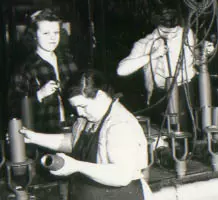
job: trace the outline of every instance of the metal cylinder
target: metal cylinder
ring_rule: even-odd
[[[207,127],[212,125],[212,107],[210,106],[205,106],[201,108],[201,114],[202,126],[202,130],[203,130]]]
[[[28,191],[26,191],[23,189],[17,189],[16,191],[15,189],[16,200],[29,200],[29,196],[27,192]]]
[[[21,104],[22,116],[22,122],[23,126],[25,126],[27,128],[32,129],[34,128],[33,123],[34,125],[33,120],[33,111],[31,99],[27,96],[25,96],[22,100]]]
[[[186,166],[186,160],[180,161],[177,160],[176,162],[176,166],[177,176],[180,178],[184,177],[186,174],[186,169],[187,171]]]
[[[171,89],[173,81],[174,81],[174,77],[168,77],[166,81],[167,81],[166,84],[167,88],[170,93],[170,95],[168,101],[168,113],[170,117],[170,124],[177,124],[178,126],[179,122],[179,94],[178,87],[175,81],[175,84],[173,86],[172,91],[169,91],[169,89]]]
[[[11,162],[14,163],[18,163],[25,162],[27,158],[26,157],[26,151],[25,147],[24,136],[23,135],[19,133],[19,131],[22,127],[22,123],[20,119],[17,119],[15,118],[9,121],[8,134],[9,132],[10,149],[10,154]]]
[[[211,113],[211,108],[210,108],[212,104],[211,95],[211,86],[210,79],[206,63],[206,61],[200,66],[199,81],[199,89],[200,103],[200,107],[202,110],[202,130],[204,130],[204,129],[212,124]]]
[[[42,161],[42,165],[46,168],[50,170],[56,171],[57,170],[61,169],[64,165],[64,159],[61,157],[57,155],[54,155],[48,154],[44,156],[43,155]]]
[[[200,67],[199,80],[199,84],[200,100],[200,105],[201,107],[206,106],[211,106],[212,102],[211,104],[211,87],[209,74],[207,69],[207,65],[203,64]]]
[[[218,126],[218,107],[213,107],[212,116],[212,125]]]
[[[214,155],[216,154],[212,155],[212,166],[214,171],[218,171],[218,155]]]

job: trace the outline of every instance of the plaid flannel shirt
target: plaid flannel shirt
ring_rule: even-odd
[[[12,77],[9,88],[8,96],[9,118],[21,118],[21,102],[24,97],[28,95],[31,99],[33,104],[33,110],[34,128],[36,131],[51,132],[59,132],[60,124],[59,104],[58,97],[58,91],[49,96],[43,99],[42,102],[39,102],[36,96],[36,92],[46,83],[50,80],[56,80],[56,76],[53,67],[46,61],[41,58],[38,54],[35,53],[30,56],[22,66]],[[57,54],[60,80],[60,86],[63,91],[68,81],[73,75],[77,71],[77,67],[70,55],[66,55],[62,56]],[[68,102],[62,98],[65,110],[65,116],[66,120],[70,119],[70,115],[68,107],[69,106]]]

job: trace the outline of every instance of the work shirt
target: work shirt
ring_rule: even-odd
[[[176,28],[176,32],[169,33],[166,38],[170,64],[167,60],[167,56],[163,56],[156,59],[151,60],[148,65],[144,66],[145,78],[146,82],[147,81],[151,80],[147,77],[151,77],[151,66],[154,73],[154,78],[157,86],[161,88],[165,88],[166,84],[166,78],[172,76],[177,78],[177,84],[180,85],[185,82],[189,82],[195,74],[194,63],[194,38],[193,33],[190,29],[185,40],[184,44],[182,38],[184,29],[178,26]],[[162,37],[161,32],[155,29],[153,33],[140,41],[140,45],[143,42],[145,47],[144,52],[149,53],[152,47],[157,49],[159,46],[166,45]],[[169,65],[172,75],[169,74],[168,65]],[[179,71],[177,76],[176,72],[177,67]],[[180,56],[181,53],[181,58]]]
[[[145,182],[143,178],[142,169],[145,169],[148,165],[148,160],[147,141],[144,132],[137,119],[122,105],[117,101],[113,105],[111,111],[105,120],[100,131],[98,144],[96,161],[100,164],[119,163],[119,162],[126,163],[126,167],[130,163],[135,163],[135,168],[132,174],[132,180],[141,180],[143,188],[145,192],[145,196],[150,195],[151,192],[148,186]],[[83,132],[85,127],[90,130],[90,127],[94,133],[97,129],[99,125],[97,122],[93,127],[93,123],[85,124],[88,122],[83,118],[79,118],[77,122],[74,124],[73,131],[73,146],[75,146],[80,136]],[[88,129],[84,131],[89,131]]]
[[[154,87],[154,83],[159,88],[166,89],[166,78],[171,76],[177,77],[177,84],[180,85],[183,83],[188,82],[193,78],[195,74],[194,61],[194,34],[190,28],[186,33],[183,28],[177,25],[172,32],[166,34],[162,32],[160,28],[155,29],[152,33],[134,43],[134,45],[129,56],[122,60],[122,65],[127,67],[133,63],[129,62],[133,59],[139,58],[145,55],[151,55],[151,53],[163,45],[167,46],[169,59],[169,64],[166,55],[161,56],[155,59],[151,59],[147,64],[141,59],[137,59],[137,66],[142,66],[144,73],[144,79],[145,87],[148,92],[152,93]],[[184,34],[184,41],[183,38],[183,32]],[[169,71],[171,71],[171,75],[170,75]]]
[[[69,110],[70,106],[67,100],[63,99],[61,93],[64,89],[69,79],[73,77],[74,72],[77,71],[77,67],[73,60],[72,56],[68,55],[61,55],[57,54],[57,62],[59,73],[59,81],[57,78],[57,76],[52,65],[46,61],[41,58],[37,53],[33,53],[35,54],[30,55],[21,68],[19,68],[11,78],[11,81],[9,87],[9,96],[8,100],[9,110],[9,118],[22,118],[21,102],[24,97],[27,96],[31,98],[33,107],[34,129],[40,132],[59,132],[60,124],[61,120],[60,116],[60,98],[64,107],[66,120],[70,119],[70,114]],[[41,102],[37,99],[37,91],[45,84],[50,80],[58,81],[60,84],[60,89],[54,93],[47,97],[43,98]]]

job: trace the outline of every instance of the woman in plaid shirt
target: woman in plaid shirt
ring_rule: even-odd
[[[22,114],[21,103],[22,99],[26,96],[31,97],[34,106],[33,107],[34,129],[48,133],[51,132],[60,132],[61,126],[66,123],[68,119],[70,119],[67,107],[69,107],[62,97],[62,91],[68,81],[73,75],[76,70],[77,72],[77,67],[73,60],[72,56],[62,50],[61,52],[57,50],[57,48],[60,42],[61,20],[49,8],[35,12],[31,17],[31,23],[26,32],[34,47],[34,52],[29,56],[22,66],[16,71],[11,80],[9,92],[9,112],[10,118],[21,118]]]

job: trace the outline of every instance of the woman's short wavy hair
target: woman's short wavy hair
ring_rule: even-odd
[[[59,22],[61,27],[62,20],[60,18],[56,13],[55,11],[49,8],[47,8],[45,9],[36,11],[31,15],[26,29],[22,39],[24,43],[28,50],[29,51],[35,50],[37,45],[36,37],[36,33],[38,29],[38,22],[43,21]]]
[[[108,96],[113,97],[114,95],[114,91],[111,85],[106,77],[103,73],[93,69],[85,69],[87,70],[82,70],[78,72],[72,78],[68,83],[68,85],[66,88],[65,93],[65,97],[68,99],[78,95],[82,95],[88,98],[95,98],[98,91],[99,90],[101,90],[105,92]]]

